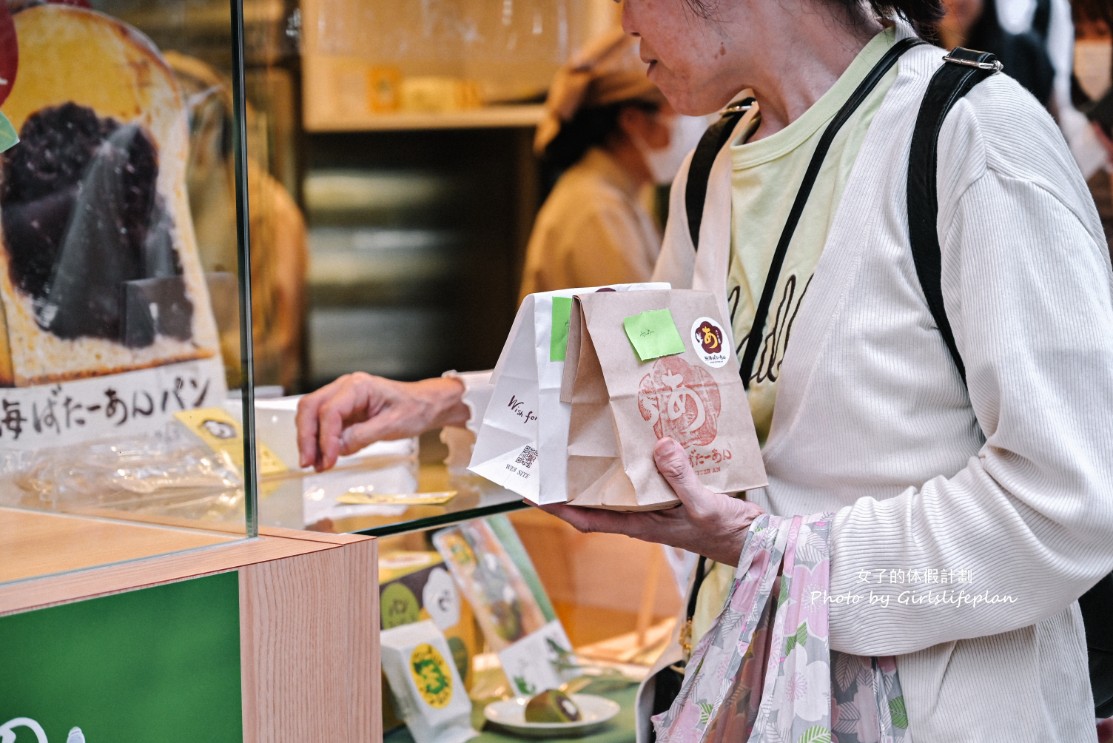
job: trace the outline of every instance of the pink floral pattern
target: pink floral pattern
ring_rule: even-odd
[[[903,743],[909,723],[893,658],[867,658],[832,652],[829,645],[827,592],[830,584],[829,514],[808,517],[783,518],[766,515],[756,520],[747,536],[733,586],[715,623],[694,649],[680,694],[668,711],[654,717],[657,740],[663,743],[700,743],[746,741],[750,743]]]

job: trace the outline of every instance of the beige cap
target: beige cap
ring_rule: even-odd
[[[558,134],[562,125],[572,120],[578,110],[627,101],[642,100],[653,103],[662,103],[665,99],[657,87],[647,79],[645,64],[640,60],[635,39],[623,33],[621,29],[614,29],[591,42],[558,70],[549,91],[545,106],[545,116],[538,126],[534,142],[535,152],[541,153]]]

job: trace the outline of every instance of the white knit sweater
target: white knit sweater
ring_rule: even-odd
[[[1101,227],[1084,183],[1052,119],[1017,85],[1001,74],[980,84],[950,112],[940,137],[938,179],[943,295],[969,379],[968,395],[922,297],[909,251],[905,197],[908,148],[916,109],[943,51],[926,45],[908,52],[860,151],[815,274],[796,321],[781,372],[772,429],[763,453],[771,485],[749,497],[778,515],[837,510],[832,537],[832,598],[860,595],[859,603],[830,603],[831,647],[861,655],[896,655],[915,743],[970,741],[1095,741],[1078,596],[1113,567],[1113,283]],[[714,291],[724,303],[730,235],[729,157],[723,153],[712,170],[698,257],[693,254],[683,202],[684,173],[673,188],[669,225],[655,279]],[[957,589],[1003,602],[914,604],[911,597],[956,600]],[[966,583],[926,582],[944,570]]]

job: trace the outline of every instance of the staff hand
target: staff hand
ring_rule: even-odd
[[[669,437],[658,441],[653,452],[655,464],[680,500],[680,506],[658,511],[636,512],[620,512],[565,505],[541,506],[544,510],[564,520],[581,532],[601,532],[622,534],[642,540],[678,547],[726,564],[736,565],[751,522],[764,512],[760,507],[746,501],[711,491],[700,483],[682,447]]]
[[[318,472],[333,467],[339,456],[352,454],[376,441],[407,438],[444,425],[464,425],[470,413],[462,401],[463,383],[453,378],[437,378],[411,382],[400,382],[359,372],[343,376],[301,399],[297,407],[296,422],[300,467],[313,466]]]

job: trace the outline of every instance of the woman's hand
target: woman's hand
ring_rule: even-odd
[[[452,378],[436,378],[413,382],[400,382],[359,372],[343,376],[301,399],[297,407],[296,422],[300,467],[313,466],[318,472],[333,467],[339,456],[351,454],[377,441],[406,438],[446,425],[464,425],[470,413],[462,400],[464,388],[462,381]]]
[[[653,452],[655,465],[682,502],[678,507],[657,511],[637,512],[620,512],[563,505],[542,506],[544,510],[564,520],[582,532],[602,532],[623,534],[638,539],[682,548],[726,564],[737,565],[747,530],[754,519],[764,512],[759,507],[746,501],[710,491],[700,483],[682,447],[670,438],[658,440]]]

